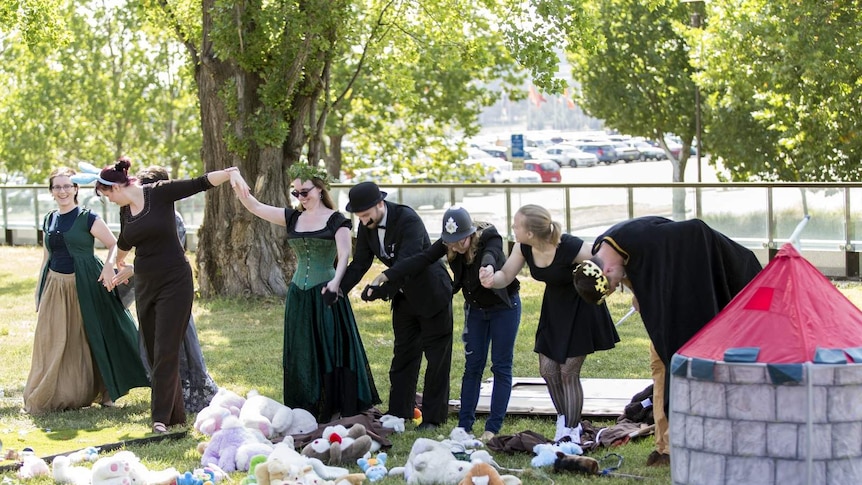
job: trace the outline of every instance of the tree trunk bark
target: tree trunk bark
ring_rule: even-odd
[[[248,212],[236,198],[229,183],[206,192],[204,219],[198,233],[199,238],[196,256],[200,294],[204,297],[286,295],[287,278],[294,273],[295,259],[287,244],[285,228],[265,221]],[[196,72],[201,110],[203,143],[202,156],[206,172],[237,165],[257,200],[278,207],[287,207],[285,172],[286,168],[281,147],[260,148],[245,136],[244,120],[259,104],[257,89],[260,81],[253,75],[243,72],[235,64],[223,62],[204,52]],[[239,115],[232,124],[220,92],[229,85],[237,91]],[[227,143],[228,128],[235,137],[248,143],[244,156],[229,152]]]

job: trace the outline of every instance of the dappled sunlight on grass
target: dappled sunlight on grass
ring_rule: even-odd
[[[150,389],[136,389],[117,401],[116,408],[92,408],[34,416],[21,413],[23,387],[29,370],[36,316],[33,296],[41,253],[41,248],[0,247],[0,368],[5,369],[0,375],[0,436],[5,448],[20,449],[30,445],[42,456],[150,435]],[[210,374],[219,385],[244,396],[251,388],[280,402],[283,394],[282,362],[284,299],[280,297],[195,300],[193,310],[198,334]],[[376,384],[384,403],[378,409],[386,412],[389,387],[388,371],[392,353],[393,339],[389,302],[362,302],[358,292],[384,268],[377,262],[349,296]],[[581,375],[590,378],[649,378],[649,341],[639,314],[635,313],[617,327],[621,340],[614,349],[588,355]],[[521,272],[522,319],[516,342],[513,373],[516,377],[538,377],[538,356],[533,350],[544,286]],[[201,466],[196,445],[207,438],[192,431],[176,440],[129,447],[154,471],[172,467],[184,472]],[[653,446],[652,437],[594,454],[597,459],[610,450],[625,455],[626,463],[622,471],[646,477],[641,483],[657,485],[669,483],[669,469],[643,466]],[[453,298],[454,324],[450,399],[458,399],[464,364],[464,351],[461,336],[463,328],[463,297],[459,294]],[[458,421],[453,414],[443,429],[416,433],[409,424],[407,433],[390,435],[393,446],[389,451],[389,466],[402,466],[416,437],[442,439]],[[501,434],[514,434],[528,429],[552,437],[555,417],[511,415],[507,417]],[[524,477],[524,484],[554,482],[563,485],[597,483],[598,478],[556,474],[546,469],[529,471]],[[630,310],[631,293],[616,293],[608,299],[609,310],[615,323]],[[497,454],[493,457],[502,465],[511,468],[529,468],[529,456]],[[858,306],[862,300],[862,284],[842,282],[835,285]],[[387,478],[375,483],[382,485],[404,484],[403,478]],[[481,415],[474,426],[474,433],[481,433],[487,416]],[[53,482],[50,478],[32,480],[32,485],[47,485]],[[595,422],[599,426],[612,426],[613,420]],[[240,472],[231,476],[237,483],[245,474]],[[484,378],[491,377],[489,361]],[[195,417],[189,416],[188,430]]]

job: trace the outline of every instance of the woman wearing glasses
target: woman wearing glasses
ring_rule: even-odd
[[[86,407],[97,401],[106,407],[135,387],[147,387],[149,382],[137,350],[137,329],[131,317],[115,293],[107,293],[98,282],[113,278],[113,271],[93,253],[96,238],[108,249],[115,247],[116,239],[104,221],[95,214],[78,206],[78,186],[71,178],[77,173],[67,168],[59,168],[49,176],[49,186],[57,207],[46,215],[43,221],[44,254],[40,280],[36,293],[38,315],[30,372],[23,392],[24,408],[28,413],[34,414]]]
[[[346,270],[351,249],[350,220],[337,211],[328,190],[328,176],[324,170],[298,161],[287,170],[294,189],[290,194],[300,202],[296,209],[276,207],[264,204],[249,195],[238,194],[241,203],[253,214],[276,225],[287,227],[288,243],[297,257],[297,266],[287,290],[284,326],[283,368],[284,402],[288,407],[305,409],[315,415],[320,423],[361,413],[380,401],[349,300],[339,293],[339,287]]]
[[[387,282],[398,286],[406,279],[424,269],[445,256],[454,276],[453,293],[461,290],[464,296],[465,323],[462,338],[464,343],[465,365],[461,388],[461,397],[458,426],[472,433],[482,380],[490,348],[491,368],[494,377],[490,406],[490,412],[480,439],[486,443],[500,432],[512,390],[513,353],[521,316],[521,307],[518,279],[499,289],[483,288],[479,279],[479,269],[487,265],[498,270],[505,262],[502,237],[491,223],[473,222],[467,210],[461,207],[451,207],[443,215],[441,238],[423,252],[397,263],[376,277],[371,286],[378,286]]]
[[[184,424],[186,419],[182,389],[179,377],[179,352],[191,314],[194,292],[192,270],[177,236],[174,202],[230,181],[236,190],[247,193],[248,188],[236,168],[214,171],[194,179],[163,181],[142,186],[137,179],[127,174],[131,164],[128,158],[122,157],[116,163],[101,170],[95,183],[96,191],[120,207],[121,228],[117,243],[109,253],[107,261],[121,273],[126,265],[125,259],[131,249],[135,247],[135,303],[140,328],[151,365],[151,412],[154,433],[166,433],[168,426]],[[106,289],[111,290],[126,277],[116,276],[106,282]]]

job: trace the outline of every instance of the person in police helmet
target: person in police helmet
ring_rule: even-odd
[[[512,389],[512,371],[514,346],[520,322],[521,310],[518,279],[500,289],[490,289],[483,287],[479,279],[479,269],[485,265],[499,270],[505,262],[502,237],[492,224],[473,221],[467,210],[454,205],[443,214],[441,237],[422,253],[398,262],[375,278],[371,286],[384,284],[397,285],[445,256],[453,273],[453,294],[460,290],[463,294],[465,322],[462,336],[465,356],[465,367],[461,388],[461,403],[458,426],[472,433],[482,378],[490,347],[491,351],[491,369],[494,376],[490,410],[481,439],[486,442],[500,432]]]

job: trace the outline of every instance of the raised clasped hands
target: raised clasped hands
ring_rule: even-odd
[[[248,197],[250,190],[248,185],[242,176],[238,168],[236,167],[230,167],[224,170],[229,174],[229,180],[230,184],[238,198],[242,198],[243,199]]]
[[[486,265],[488,266],[481,267],[478,274],[480,282],[484,288],[493,288],[495,271],[492,265]]]

